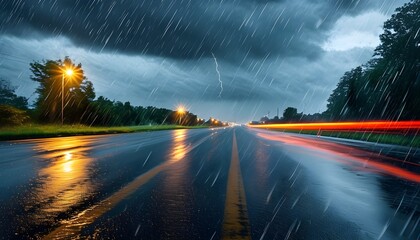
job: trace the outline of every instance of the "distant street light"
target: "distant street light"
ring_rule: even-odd
[[[183,106],[179,106],[177,109],[177,112],[180,114],[184,114],[186,111],[184,107]]]
[[[177,112],[179,116],[179,124],[182,125],[182,117],[186,112],[186,111],[185,107],[181,105],[182,106],[178,106],[177,111]]]
[[[61,100],[61,122],[62,126],[64,122],[64,79],[66,74],[69,78],[70,77],[73,75],[74,71],[71,69],[64,69],[63,71],[62,78],[61,95],[62,99]]]

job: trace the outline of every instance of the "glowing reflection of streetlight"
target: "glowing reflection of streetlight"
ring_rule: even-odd
[[[72,161],[68,161],[68,162],[63,163],[63,170],[66,174],[67,173],[72,171],[72,166],[73,162]]]
[[[185,156],[187,151],[187,147],[185,143],[186,138],[186,134],[187,130],[185,129],[179,129],[181,130],[177,130],[173,131],[173,145],[171,154],[170,159],[171,162],[176,162],[182,160]]]
[[[68,160],[66,161],[71,160],[72,156],[72,153],[68,152],[66,153],[65,154],[65,160]]]
[[[58,138],[39,140],[34,150],[40,152],[39,156],[46,165],[38,171],[38,174],[27,201],[25,208],[31,210],[31,215],[24,218],[28,218],[36,224],[47,224],[54,223],[60,215],[82,204],[94,194],[94,185],[91,183],[89,175],[94,171],[91,164],[93,158],[87,157],[87,152],[90,148],[91,140],[89,137],[70,137],[66,138]]]

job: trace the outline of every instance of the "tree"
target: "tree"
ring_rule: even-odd
[[[355,119],[359,118],[363,115],[364,111],[361,110],[365,107],[362,100],[363,98],[362,87],[364,80],[362,67],[358,67],[348,72],[346,72],[337,85],[337,86],[333,91],[328,100],[327,109],[325,114],[332,120]]]
[[[283,115],[283,120],[286,121],[300,121],[301,117],[302,117],[302,113],[298,114],[297,109],[292,107],[288,107],[284,110]]]
[[[396,13],[392,15],[392,17],[384,23],[384,33],[380,35],[381,44],[375,49],[375,55],[376,55],[389,60],[393,59],[397,61],[416,61],[418,62],[420,51],[419,45],[420,41],[419,31],[420,27],[420,0],[413,0],[401,7],[396,9]]]
[[[31,79],[39,83],[40,84],[36,91],[38,93],[38,97],[35,103],[36,110],[41,121],[48,122],[58,122],[61,117],[61,99],[64,95],[64,118],[65,122],[72,123],[81,122],[81,118],[85,115],[88,110],[89,104],[95,97],[93,85],[85,76],[82,67],[80,63],[76,65],[68,56],[63,60],[48,60],[40,62],[36,62],[30,63],[30,69],[32,73]],[[63,74],[66,69],[72,69],[73,73],[70,77]],[[62,93],[62,79],[64,75],[64,90]]]
[[[200,122],[197,120],[197,116],[191,113],[187,112],[181,116],[180,116],[178,112],[163,108],[158,108],[150,106],[145,108],[141,106],[132,106],[130,102],[123,103],[118,101],[112,101],[101,96],[90,104],[91,109],[91,113],[86,121],[92,124],[109,126],[120,125],[129,125],[152,124],[173,124],[192,125],[196,125]]]
[[[13,106],[19,109],[27,110],[28,106],[28,99],[24,97],[15,95],[15,88],[11,86],[9,81],[4,80],[0,80],[0,104]]]
[[[324,115],[333,120],[362,119],[388,119],[399,120],[420,119],[420,99],[418,95],[420,91],[420,0],[412,0],[412,1],[397,9],[395,14],[388,20],[384,24],[384,33],[380,35],[381,44],[376,48],[374,58],[362,67],[358,67],[350,71],[345,73],[328,99],[327,109]]]
[[[372,72],[380,73],[375,78],[371,78],[377,85],[377,90],[381,92],[377,94],[380,104],[376,105],[378,117],[393,119],[416,119],[420,118],[420,98],[417,96],[420,91],[420,36],[419,32],[420,26],[420,0],[414,0],[397,9],[390,19],[385,22],[384,27],[384,33],[380,35],[381,44],[375,49],[375,54],[378,58]]]

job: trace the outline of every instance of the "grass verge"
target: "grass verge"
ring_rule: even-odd
[[[286,132],[298,133],[303,134],[318,135],[332,137],[365,141],[370,142],[389,144],[399,145],[413,147],[420,147],[420,136],[413,134],[402,135],[398,134],[386,133],[364,132],[353,132],[331,131],[323,131],[319,132],[315,130],[314,131],[310,130],[297,131],[293,130],[287,130]]]
[[[0,127],[0,140],[11,140],[30,139],[37,138],[58,137],[67,136],[90,135],[110,134],[121,133],[128,133],[148,131],[170,130],[177,129],[185,129],[206,128],[209,126],[190,126],[168,125],[151,125],[132,126],[110,127],[92,127],[81,125],[22,125],[24,126],[6,127]]]

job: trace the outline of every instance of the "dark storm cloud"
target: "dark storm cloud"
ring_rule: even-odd
[[[88,77],[94,84],[98,96],[102,95],[114,100],[129,101],[135,105],[174,108],[178,102],[191,106],[191,111],[205,117],[219,117],[229,120],[250,121],[280,107],[280,111],[289,106],[297,107],[301,111],[312,113],[322,111],[325,107],[328,96],[344,72],[367,61],[371,56],[381,30],[381,25],[394,9],[409,0],[204,0],[118,0],[0,0],[0,78],[11,80],[12,84],[19,87],[17,92],[33,100],[37,97],[33,93],[37,84],[29,79],[30,73],[28,66],[30,62],[45,59],[58,59],[68,55],[77,62],[81,62]]]
[[[89,0],[67,1],[47,0],[24,0],[20,1],[0,0],[0,33],[21,36],[37,36],[33,34],[52,36],[66,36],[76,44],[97,51],[113,51],[129,54],[146,54],[166,57],[191,59],[203,57],[210,57],[213,52],[219,58],[240,60],[244,58],[261,58],[279,55],[283,57],[300,56],[311,58],[318,56],[323,50],[318,46],[325,38],[324,32],[343,14],[353,14],[365,9],[372,4],[367,0],[304,0],[300,1],[290,0],[235,0],[213,1],[183,0],[141,1],[129,0],[111,1]]]

